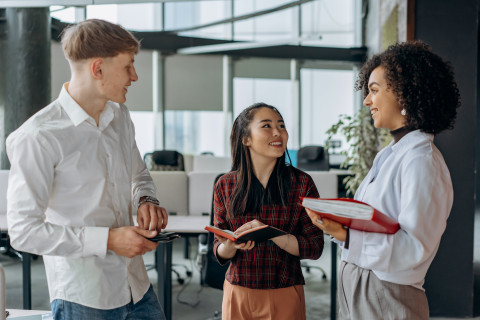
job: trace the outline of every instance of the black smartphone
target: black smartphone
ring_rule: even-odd
[[[180,238],[180,235],[174,232],[161,232],[156,235],[156,236],[152,238],[148,238],[148,240],[155,242],[167,242],[172,241],[175,239]]]
[[[6,317],[10,316],[9,315],[9,311],[5,311],[6,313]]]

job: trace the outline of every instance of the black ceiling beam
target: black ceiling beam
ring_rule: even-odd
[[[223,55],[272,58],[315,60],[342,61],[355,62],[360,63],[366,60],[367,54],[367,47],[343,48],[320,47],[293,45],[278,45],[273,46],[249,48],[212,51],[201,54],[219,54]],[[159,50],[165,54],[176,54],[178,49],[212,45],[238,43],[242,42],[234,41],[182,36],[169,32],[156,31],[148,32],[142,32],[132,31],[136,38],[141,40],[141,45],[143,49]],[[59,41],[62,30],[69,25],[58,20],[52,17],[52,39]]]

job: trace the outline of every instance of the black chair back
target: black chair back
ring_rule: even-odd
[[[144,161],[149,171],[184,171],[184,160],[182,154],[174,150],[158,150],[144,155]]]
[[[207,253],[202,257],[201,276],[201,285],[207,286],[223,290],[223,286],[225,278],[225,274],[228,268],[230,263],[222,266],[218,262],[213,251],[214,237],[214,233],[208,233],[207,238]],[[213,225],[214,221],[214,210],[213,197],[212,202],[210,217],[210,225]],[[219,174],[215,179],[215,185],[218,180],[223,174]]]
[[[299,149],[297,153],[297,167],[302,170],[307,171],[329,171],[329,158],[328,153],[323,146],[304,146]]]

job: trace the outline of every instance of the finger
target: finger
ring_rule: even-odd
[[[249,229],[249,226],[248,225],[244,225],[240,227],[233,233],[237,235],[243,232],[244,231]]]
[[[168,214],[165,208],[161,207],[162,219],[162,224],[161,229],[165,229],[167,227],[168,221]]]
[[[309,209],[306,208],[307,215],[312,219],[312,220],[317,218],[319,215]]]
[[[138,228],[133,229],[140,235],[146,238],[151,238],[157,235],[158,233],[157,231],[153,230],[149,230]]]
[[[148,206],[144,206],[143,207],[144,211],[143,214],[144,218],[144,222],[143,229],[148,230],[149,230],[151,221],[150,213],[147,211],[146,207],[148,208]]]
[[[318,222],[318,220],[316,219],[311,221],[313,222],[312,223],[319,228],[324,231],[325,231],[325,224],[323,223]]]
[[[154,206],[150,205],[152,206],[149,206],[149,211],[151,219],[149,227],[149,230],[157,230],[158,217],[157,210],[158,212],[158,207]]]
[[[144,229],[144,221],[142,215],[140,214],[141,215],[137,215],[137,223],[140,228]]]

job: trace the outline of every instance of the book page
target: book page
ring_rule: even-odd
[[[365,204],[361,204],[352,202],[336,200],[312,199],[304,198],[302,204],[303,206],[310,209],[314,211],[326,213],[335,215],[341,217],[361,219],[371,219],[373,212],[373,208]]]

